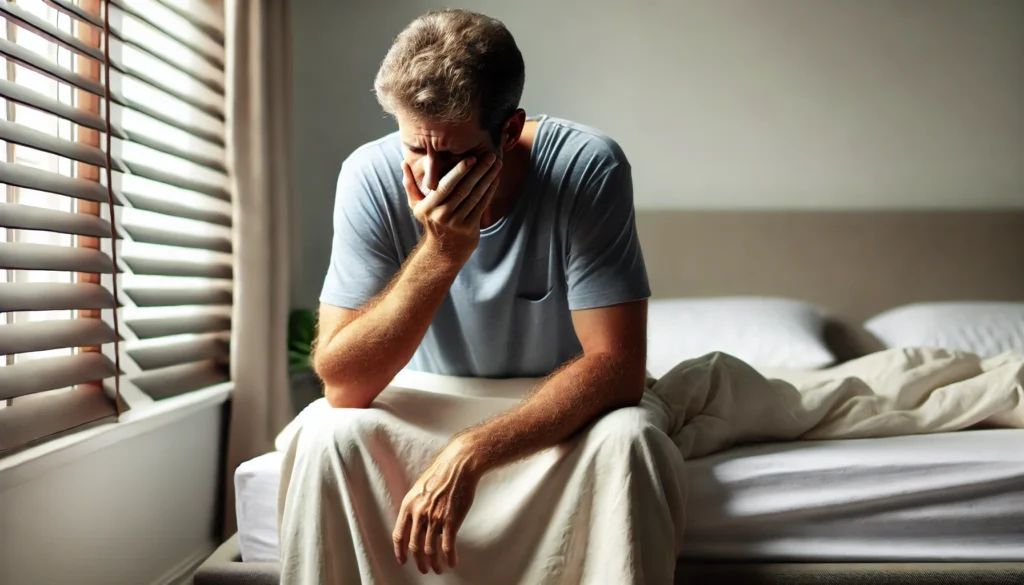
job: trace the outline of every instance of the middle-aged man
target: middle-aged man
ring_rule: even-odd
[[[635,226],[630,165],[616,142],[591,128],[551,117],[528,118],[519,105],[525,79],[523,58],[512,36],[500,21],[467,11],[447,10],[416,18],[395,40],[374,80],[378,101],[397,120],[399,131],[358,148],[342,165],[337,186],[332,257],[322,294],[315,365],[331,408],[308,413],[286,459],[280,504],[283,583],[398,583],[412,582],[491,583],[671,583],[681,540],[685,497],[681,455],[664,432],[669,420],[645,387],[647,277]],[[397,375],[410,371],[477,380],[464,393],[414,392],[390,385]],[[495,395],[486,378],[538,378],[532,390],[511,398]]]

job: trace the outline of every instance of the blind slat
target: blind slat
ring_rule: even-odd
[[[199,123],[191,120],[183,120],[174,115],[159,109],[134,100],[126,100],[119,102],[114,98],[112,101],[120,104],[177,128],[196,137],[207,141],[217,146],[224,147],[224,137],[219,133],[204,127]]]
[[[106,131],[104,119],[98,115],[62,102],[10,81],[0,79],[0,95],[12,101],[26,105],[71,121],[77,124],[102,132]],[[116,123],[111,126],[112,135],[119,138],[128,138],[125,133]]]
[[[215,361],[208,361],[191,364],[179,365],[141,374],[133,378],[133,383],[141,390],[155,400],[171,397],[228,381],[229,377],[227,367]]]
[[[24,397],[17,402],[17,407],[0,409],[0,452],[8,451],[63,432],[108,420],[113,420],[117,413],[114,401],[105,395],[102,388],[97,387],[81,387],[73,392],[65,392],[47,395]]]
[[[9,324],[0,326],[0,355],[4,355],[78,347],[96,346],[113,342],[115,333],[106,323],[99,319],[86,319],[72,319],[37,321]]]
[[[219,96],[224,96],[225,88],[223,81],[223,66],[213,64],[203,54],[188,46],[179,38],[167,33],[160,29],[147,24],[140,25],[151,30],[147,32],[152,37],[132,38],[119,32],[116,36],[120,42],[157,60],[177,70],[202,84]],[[160,47],[161,35],[167,36],[161,41],[166,43],[168,38],[174,42],[182,43],[183,49],[187,55],[199,58],[205,67],[179,54],[175,57],[173,53],[162,53],[167,47]]]
[[[150,147],[165,153],[182,158],[207,167],[220,172],[226,173],[227,169],[223,161],[216,157],[210,156],[196,150],[192,150],[178,147],[167,143],[155,137],[145,134],[137,132],[129,132],[127,138],[133,142]]]
[[[99,15],[93,14],[83,9],[71,0],[46,0],[52,5],[63,12],[100,29],[103,27],[103,20]],[[168,35],[185,46],[212,66],[221,69],[225,67],[222,59],[199,46],[189,39],[178,38],[173,35]],[[160,55],[142,46],[132,40],[127,39],[122,24],[122,18],[118,18],[115,11],[115,17],[111,19],[110,26],[111,35],[120,40],[131,44],[141,49],[146,50],[155,56],[162,59]],[[131,17],[158,29],[158,27],[136,16],[125,13]],[[220,85],[220,94],[224,91],[223,85]],[[115,5],[115,10],[122,10]]]
[[[0,283],[0,312],[19,311],[39,311],[113,308],[114,304],[113,295],[100,285],[89,283]]]
[[[203,21],[196,11],[203,12],[199,5],[193,5],[192,10],[180,10],[173,3],[163,2],[160,3],[181,16],[202,32],[206,33],[215,44],[223,46],[225,42],[223,31]],[[161,28],[161,23],[155,18],[143,11],[135,9],[131,0],[111,0],[111,5],[130,15],[157,28]],[[207,58],[213,64],[223,68],[225,62],[220,56],[205,48],[197,41],[193,39],[183,38],[180,41]]]
[[[123,228],[135,241],[140,242],[201,249],[230,253],[232,249],[232,244],[229,238],[217,236],[192,234],[175,231],[170,231],[154,228],[148,226],[124,225]]]
[[[123,292],[138,306],[143,307],[202,305],[230,305],[232,301],[232,293],[228,289],[209,286],[199,286],[192,288],[160,288],[126,287]]]
[[[81,143],[63,139],[10,121],[0,120],[0,140],[2,140],[58,155],[74,160],[101,167],[106,167],[106,155],[101,149]],[[119,171],[125,171],[123,163],[115,157],[111,157],[112,168]]]
[[[0,182],[9,185],[64,195],[73,198],[103,203],[109,201],[106,187],[97,182],[64,176],[32,167],[12,163],[0,162]],[[115,205],[121,205],[122,201],[119,190],[115,188]]]
[[[216,12],[206,3],[189,0],[158,0],[163,4],[190,22],[196,27],[210,36],[211,40],[221,45],[225,45],[224,27],[225,25],[223,15]]]
[[[113,262],[109,256],[97,249],[79,247],[17,242],[0,242],[0,268],[31,270],[66,271],[95,273],[113,273]]]
[[[7,0],[0,0],[0,11],[10,20],[54,42],[80,54],[102,62],[104,58],[103,52],[100,48],[88,45],[72,33],[61,29],[47,20],[36,15]],[[111,66],[115,66],[112,58]]]
[[[232,279],[233,268],[229,263],[205,262],[194,262],[132,256],[125,255],[124,261],[134,274],[144,275],[190,277],[196,277],[220,279]]]
[[[0,202],[0,227],[19,229],[37,230],[95,237],[111,237],[110,222],[97,216],[81,213],[71,213],[33,206]]]
[[[152,75],[149,71],[142,69],[129,68],[124,74],[149,84],[209,115],[220,121],[224,121],[225,115],[222,106],[201,99],[195,94],[180,88],[159,77]]]
[[[203,182],[148,166],[135,163],[126,163],[131,173],[145,178],[204,194],[226,201],[231,201],[230,192],[226,189]]]
[[[0,95],[12,101],[18,102],[71,121],[77,124],[102,132],[106,131],[105,120],[100,116],[59,101],[9,81],[0,79]],[[120,139],[129,139],[134,142],[145,145],[165,153],[180,157],[221,172],[226,172],[226,168],[222,160],[202,153],[174,146],[156,138],[138,132],[126,133],[116,122],[111,125],[111,135]]]
[[[72,0],[45,0],[50,4],[54,6],[58,9],[74,17],[93,25],[98,28],[102,29],[103,25],[102,18],[82,8]]]
[[[0,39],[0,54],[25,66],[98,96],[104,96],[104,85],[98,81],[90,79],[66,69],[55,62],[26,48],[4,39]],[[123,98],[112,95],[113,101],[123,104]]]
[[[101,97],[104,96],[104,86],[99,82],[75,73],[40,55],[5,39],[0,39],[0,54],[33,70],[50,77]],[[220,146],[224,146],[224,139],[219,134],[191,121],[184,121],[156,107],[131,99],[126,99],[116,87],[111,87],[111,101],[118,104],[135,110],[178,128],[193,135],[211,142]]]
[[[114,375],[115,367],[106,356],[97,352],[89,352],[67,356],[44,358],[20,362],[0,368],[0,399],[14,398],[31,394],[64,388],[79,384],[101,380]]]
[[[175,317],[134,319],[124,319],[125,324],[139,339],[147,339],[182,334],[214,333],[230,331],[231,319],[227,315],[206,314]]]
[[[0,12],[16,23],[81,55],[94,59],[100,63],[104,62],[104,53],[100,48],[88,45],[69,31],[65,31],[50,22],[27,11],[8,0],[0,0]],[[218,105],[209,103],[165,80],[152,74],[146,69],[127,67],[120,56],[122,51],[112,45],[110,53],[110,68],[144,81],[221,120],[225,119],[223,109]],[[184,70],[176,64],[145,48],[132,44],[133,47],[178,70],[222,96],[225,89],[219,84],[211,83],[189,71]],[[51,62],[53,67],[60,67],[57,63]]]
[[[172,366],[208,360],[225,361],[228,356],[228,343],[222,340],[211,338],[204,339],[190,339],[185,341],[129,350],[125,351],[142,370],[155,370]]]
[[[103,18],[98,14],[94,14],[84,9],[72,0],[45,0],[58,9],[87,23],[98,29],[103,29]],[[181,43],[207,60],[211,65],[223,69],[224,65],[223,59],[200,46],[186,39],[176,39]],[[118,18],[111,18],[111,34],[120,39],[124,40],[124,33]],[[169,6],[188,20],[200,30],[209,34],[205,26],[200,25],[197,21],[190,17],[189,11],[182,11],[173,6]],[[209,31],[214,32],[211,36],[215,41],[219,38],[219,43],[223,45],[223,32],[211,27]],[[114,2],[115,9],[130,14],[118,6],[119,2]],[[197,5],[197,9],[206,6],[202,3]],[[206,14],[213,14],[208,9]],[[136,17],[143,22],[147,20]]]
[[[217,225],[228,227],[232,227],[232,219],[231,215],[217,210],[195,205],[191,205],[173,200],[141,195],[133,193],[124,193],[124,195],[131,203],[136,208],[157,213],[202,221]]]

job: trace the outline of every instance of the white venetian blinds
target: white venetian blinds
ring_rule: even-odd
[[[0,453],[85,425],[115,417],[119,411],[226,380],[232,292],[231,196],[225,163],[224,24],[220,4],[193,0],[85,0],[0,0]]]

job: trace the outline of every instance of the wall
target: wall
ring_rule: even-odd
[[[776,209],[993,208],[1024,207],[1024,3],[1017,0],[860,0],[775,0],[517,1],[464,0],[460,5],[501,18],[516,37],[527,63],[527,83],[523,103],[528,112],[553,114],[593,125],[618,139],[633,163],[637,206],[641,209]],[[335,2],[293,1],[295,157],[299,211],[296,244],[302,259],[296,275],[293,303],[314,306],[329,257],[334,180],[341,161],[354,148],[395,128],[376,104],[371,92],[374,73],[395,34],[414,17],[443,3],[426,1]]]
[[[215,540],[216,505],[220,496],[223,405],[218,402],[160,427],[114,443],[28,481],[0,491],[0,583],[15,585],[164,585],[169,578],[192,567],[211,553],[219,541]]]

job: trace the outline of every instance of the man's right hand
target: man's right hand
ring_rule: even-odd
[[[479,162],[473,157],[462,160],[441,179],[437,189],[424,194],[417,185],[410,166],[403,161],[404,184],[410,205],[416,218],[424,225],[426,242],[443,255],[461,264],[465,263],[472,254],[479,242],[482,214],[490,203],[499,183],[497,176],[502,164],[493,153],[489,153]]]

